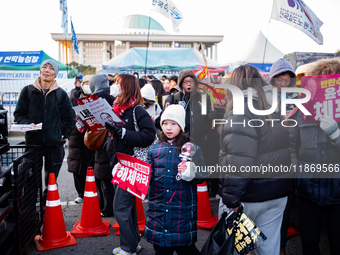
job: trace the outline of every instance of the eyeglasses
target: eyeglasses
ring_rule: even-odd
[[[285,85],[289,85],[291,81],[291,79],[289,78],[284,78],[286,79],[282,78],[276,78],[276,81],[281,84],[284,83]]]
[[[186,84],[191,83],[189,84],[194,84],[194,80],[192,79],[188,80],[183,80],[183,83]]]

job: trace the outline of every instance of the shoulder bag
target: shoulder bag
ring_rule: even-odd
[[[135,147],[133,148],[134,154],[133,156],[137,158],[146,162],[148,157],[148,151],[151,145],[156,143],[158,142],[158,138],[157,135],[156,135],[153,143],[150,145],[146,147]],[[133,118],[135,130],[137,132],[139,132],[139,128],[137,123],[135,111],[136,107],[140,106],[141,107],[143,106],[139,105],[138,105],[133,108]]]

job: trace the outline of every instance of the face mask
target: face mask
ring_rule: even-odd
[[[120,91],[118,90],[120,90],[117,84],[113,84],[110,88],[110,95],[115,96],[113,97],[117,97],[117,95],[118,95]]]
[[[83,88],[86,94],[89,95],[93,93],[91,91],[89,85],[83,85]]]

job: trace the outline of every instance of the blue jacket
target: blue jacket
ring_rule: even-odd
[[[204,175],[200,173],[196,173],[196,178],[189,182],[176,180],[177,170],[177,166],[181,161],[180,152],[176,151],[176,145],[171,145],[165,141],[157,144],[152,145],[149,150],[148,161],[151,165],[151,173],[149,197],[149,201],[146,214],[145,237],[148,242],[163,247],[186,246],[197,242],[197,184],[204,182]],[[198,166],[204,166],[201,150],[197,145],[197,150],[193,158],[193,162]],[[171,203],[166,204],[167,200]]]

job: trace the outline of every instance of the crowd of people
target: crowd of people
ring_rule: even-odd
[[[26,132],[26,145],[40,145],[43,151],[45,176],[45,200],[48,174],[53,172],[57,179],[64,156],[64,143],[68,138],[69,152],[67,158],[68,171],[73,174],[75,188],[78,195],[74,202],[83,203],[87,167],[93,165],[102,217],[115,217],[120,226],[120,246],[113,249],[113,254],[137,254],[141,249],[135,196],[111,183],[113,174],[121,168],[117,158],[116,152],[134,155],[136,147],[149,148],[147,161],[151,166],[151,173],[146,214],[145,237],[148,242],[152,243],[156,254],[201,254],[195,245],[197,239],[197,185],[207,180],[210,188],[210,195],[220,199],[220,208],[227,207],[236,212],[241,208],[267,237],[266,241],[255,249],[255,255],[285,254],[290,211],[295,195],[299,197],[299,226],[304,254],[320,254],[319,248],[320,234],[323,218],[327,216],[329,241],[331,254],[340,254],[340,249],[338,245],[340,221],[340,178],[278,178],[274,175],[256,179],[248,173],[238,175],[231,173],[221,173],[218,178],[210,178],[209,173],[189,169],[191,178],[176,179],[178,173],[182,174],[188,169],[179,156],[184,143],[191,142],[196,151],[191,162],[197,166],[210,165],[231,166],[237,169],[246,166],[303,166],[315,164],[340,164],[340,125],[331,117],[323,116],[319,122],[302,121],[300,109],[290,116],[298,124],[289,127],[280,125],[280,122],[270,122],[265,120],[284,119],[278,106],[273,113],[263,116],[253,113],[249,106],[250,101],[256,110],[269,110],[274,103],[273,98],[277,99],[279,107],[283,98],[289,99],[302,97],[298,92],[282,94],[281,88],[297,86],[297,77],[290,63],[284,59],[279,59],[272,66],[268,80],[264,79],[258,69],[250,65],[242,65],[235,69],[227,79],[223,79],[224,73],[219,74],[215,82],[232,84],[241,90],[245,99],[243,115],[234,113],[233,95],[230,90],[226,90],[226,108],[216,108],[208,96],[206,114],[201,114],[202,98],[197,75],[191,70],[182,70],[179,75],[157,79],[152,76],[139,77],[138,73],[109,75],[103,74],[75,78],[75,86],[69,95],[59,87],[55,79],[59,70],[57,63],[49,59],[42,63],[40,71],[41,76],[22,90],[14,114],[17,123],[34,125],[43,122],[42,130]],[[99,149],[93,151],[84,144],[84,134],[76,128],[76,115],[72,107],[78,105],[76,100],[93,94],[106,100],[115,114],[126,124],[121,127],[107,121],[104,128],[108,131]],[[306,72],[305,76],[340,74],[340,59],[329,59],[316,61]],[[245,123],[251,120],[262,121],[265,125],[221,125],[214,128],[212,124],[214,119],[224,119],[228,123]],[[292,111],[296,106],[288,103],[285,110]],[[273,97],[273,88],[278,92],[277,97]]]

